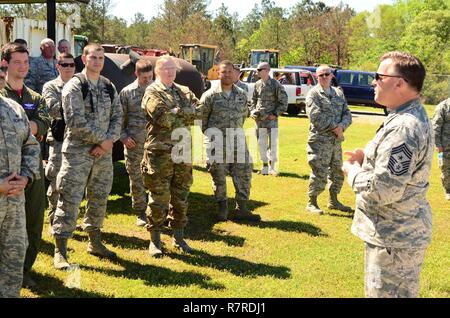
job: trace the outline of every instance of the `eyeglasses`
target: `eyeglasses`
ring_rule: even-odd
[[[264,70],[268,70],[265,68],[261,68],[263,69],[257,69],[258,72],[260,72]]]
[[[318,77],[324,78],[330,76],[331,73],[326,73],[318,75]]]
[[[377,81],[382,80],[382,77],[390,77],[401,78],[407,82],[409,81],[402,76],[398,75],[391,75],[385,74],[375,73],[375,80]]]
[[[75,67],[75,63],[58,63],[60,66],[64,68],[69,67]]]

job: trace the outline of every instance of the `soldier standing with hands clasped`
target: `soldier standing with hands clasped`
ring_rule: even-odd
[[[306,209],[309,213],[323,214],[323,212],[319,207],[317,201],[318,195],[324,191],[327,181],[327,176],[330,181],[329,191],[330,193],[328,208],[351,212],[351,208],[339,202],[337,196],[340,192],[344,181],[344,176],[342,170],[342,148],[341,144],[344,139],[344,131],[352,124],[352,117],[345,98],[341,90],[331,86],[332,76],[331,68],[327,65],[320,65],[316,71],[318,78],[318,84],[309,91],[306,97],[306,109],[310,122],[309,135],[307,145],[307,153],[308,163],[312,170],[310,174],[308,195],[309,199]]]
[[[356,208],[351,231],[365,242],[365,297],[417,297],[419,292],[419,276],[426,249],[431,240],[431,208],[426,198],[433,154],[433,131],[426,112],[420,101],[420,94],[426,74],[423,64],[415,57],[407,53],[399,52],[388,52],[382,58],[373,82],[375,90],[375,102],[388,108],[389,114],[371,142],[365,148],[345,153],[351,157],[344,162],[343,169],[348,178],[348,183],[356,194]]]
[[[438,151],[438,163],[440,168],[442,172],[441,178],[442,182],[445,192],[445,196],[446,200],[450,200],[450,98],[443,101],[436,106],[435,112],[432,120],[434,132],[435,142],[436,147]]]

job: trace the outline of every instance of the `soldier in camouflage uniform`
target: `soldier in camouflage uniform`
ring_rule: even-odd
[[[7,98],[0,97],[0,217],[0,298],[13,297],[19,297],[23,276],[23,271],[26,249],[28,244],[27,239],[25,215],[25,201],[24,190],[27,184],[39,177],[39,144],[32,135],[28,119],[21,105]]]
[[[307,146],[307,159],[312,171],[310,176],[308,194],[309,199],[306,208],[309,213],[323,214],[323,212],[319,207],[317,201],[318,195],[324,191],[327,183],[327,176],[330,181],[329,191],[331,196],[327,208],[350,212],[351,208],[340,203],[337,197],[341,190],[344,180],[344,175],[342,171],[342,149],[341,144],[344,139],[343,132],[349,127],[352,122],[352,117],[345,98],[342,91],[336,88],[331,86],[332,73],[329,65],[320,65],[316,71],[318,78],[318,84],[309,91],[306,97],[306,109],[310,122],[309,134]]]
[[[189,157],[187,161],[175,160],[174,147],[178,142],[171,137],[174,132],[185,128],[187,135],[182,138],[190,138],[189,126],[191,126],[196,115],[196,107],[198,100],[188,87],[178,85],[174,83],[178,67],[174,59],[167,55],[157,60],[155,68],[156,81],[146,89],[143,99],[142,106],[145,110],[147,119],[147,135],[144,150],[144,156],[141,167],[145,185],[149,192],[149,199],[147,211],[148,227],[151,237],[149,252],[152,257],[162,256],[160,234],[167,216],[169,220],[169,226],[173,229],[174,237],[174,246],[188,253],[192,251],[184,239],[184,228],[187,222],[188,197],[192,181],[192,161]]]
[[[129,175],[130,183],[130,189],[132,200],[132,208],[138,214],[136,225],[141,226],[145,226],[147,222],[146,219],[147,197],[146,189],[143,183],[140,165],[143,158],[145,138],[146,138],[146,126],[147,122],[146,115],[141,106],[144,93],[147,86],[153,82],[153,68],[151,62],[147,60],[142,59],[137,61],[135,73],[137,79],[132,83],[123,89],[120,94],[120,99],[124,113],[122,131],[120,139],[124,145],[124,153],[126,169]]]
[[[365,241],[365,297],[418,297],[420,271],[426,249],[431,240],[432,221],[431,208],[426,198],[433,155],[433,131],[426,112],[420,101],[420,94],[425,76],[425,69],[420,61],[409,53],[391,52],[383,56],[374,81],[376,103],[387,106],[389,114],[371,142],[365,148],[345,153],[351,157],[344,162],[343,169],[348,176],[348,182],[356,194],[356,209],[352,226],[352,233]]]
[[[202,115],[202,129],[205,134],[205,140],[207,152],[207,167],[212,177],[214,194],[219,206],[218,220],[226,221],[228,217],[226,175],[231,174],[236,192],[236,209],[230,217],[232,219],[241,220],[260,221],[260,216],[252,213],[246,208],[249,197],[253,164],[247,149],[243,124],[248,115],[247,97],[244,91],[233,84],[235,79],[233,64],[229,61],[224,61],[219,64],[219,74],[220,84],[204,93],[201,99],[199,109]],[[219,138],[222,144],[218,144]]]
[[[441,177],[442,183],[444,187],[446,200],[450,200],[450,98],[443,101],[436,106],[435,112],[432,120],[434,132],[435,144],[438,151],[439,161],[439,165],[441,169],[442,173]]]
[[[58,71],[56,67],[57,63],[56,59],[54,57],[56,49],[53,39],[46,38],[41,41],[40,47],[41,53],[40,57],[33,58],[30,62],[30,67],[29,72],[25,80],[25,84],[29,87],[41,95],[43,87],[45,83],[58,77]]]
[[[39,94],[24,85],[24,79],[28,71],[29,65],[28,63],[29,59],[28,51],[20,44],[12,43],[6,45],[3,51],[3,59],[7,62],[8,66],[6,81],[6,86],[2,91],[2,95],[12,99],[18,103],[23,107],[28,118],[33,135],[41,142],[50,124],[50,119],[46,111],[45,103]],[[24,266],[24,281],[23,285],[27,287],[32,287],[36,285],[30,275],[31,269],[36,259],[41,241],[44,219],[45,203],[45,179],[42,161],[40,160],[40,176],[27,186],[25,193],[25,204],[28,244]]]
[[[67,241],[75,230],[78,211],[83,195],[86,190],[87,207],[82,226],[84,231],[88,233],[89,241],[87,251],[91,254],[102,257],[115,258],[116,254],[105,247],[101,241],[101,230],[105,216],[108,197],[112,187],[113,177],[112,149],[113,143],[119,139],[120,135],[123,114],[118,95],[115,88],[111,82],[100,74],[104,64],[104,50],[99,44],[88,44],[83,50],[82,60],[85,65],[83,72],[75,75],[63,88],[62,95],[62,105],[66,126],[65,135],[62,148],[62,165],[57,177],[57,189],[59,197],[52,227],[55,239],[54,266],[59,269],[70,267],[67,258]]]
[[[257,69],[259,78],[255,85],[252,99],[250,116],[255,119],[257,127],[256,129],[259,147],[261,161],[263,162],[263,167],[261,171],[262,176],[267,174],[278,175],[276,164],[278,160],[278,117],[287,110],[288,104],[288,98],[284,88],[277,80],[270,78],[269,74],[270,66],[266,61],[258,65]],[[270,160],[270,169],[268,164]]]
[[[62,53],[58,58],[57,68],[60,75],[54,80],[47,82],[43,88],[43,96],[49,114],[52,119],[52,126],[55,128],[58,122],[63,120],[62,101],[62,90],[64,85],[73,77],[75,70],[75,64],[73,56],[68,53]],[[57,205],[58,193],[56,190],[56,177],[61,167],[62,157],[62,142],[63,134],[59,133],[59,136],[53,136],[51,128],[49,129],[46,140],[49,145],[49,155],[48,162],[45,168],[45,176],[50,182],[47,191],[47,196],[49,204],[49,216],[50,224],[52,224]]]

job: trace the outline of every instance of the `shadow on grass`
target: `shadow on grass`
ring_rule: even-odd
[[[329,212],[325,214],[331,216],[335,217],[346,218],[353,219],[354,213],[355,212],[348,213],[350,212],[345,213],[344,211],[341,215],[341,213],[332,212]]]
[[[116,277],[121,279],[124,278],[136,280],[142,280],[147,286],[188,286],[195,285],[201,288],[211,290],[221,290],[226,288],[221,284],[212,282],[211,278],[209,276],[190,271],[183,271],[179,272],[168,269],[168,268],[128,261],[124,259],[119,258],[110,262],[112,262],[121,266],[125,269],[121,270],[117,270],[84,265],[80,265],[80,269],[92,270],[97,272],[101,272],[107,275]]]
[[[217,256],[211,255],[203,251],[194,250],[193,254],[184,254],[170,253],[166,254],[168,257],[179,260],[189,264],[204,267],[210,267],[222,271],[229,272],[237,276],[243,276],[252,278],[260,276],[272,276],[278,279],[287,279],[291,277],[290,270],[288,267],[282,266],[275,266],[247,261],[228,256]]]
[[[90,291],[86,291],[79,289],[73,288],[69,288],[65,286],[63,281],[53,276],[46,275],[39,273],[33,273],[33,279],[35,279],[37,286],[29,289],[33,292],[41,297],[58,298],[91,298],[112,297],[112,296]]]
[[[282,177],[296,178],[304,180],[309,180],[309,175],[301,175],[294,173],[285,172],[281,172],[280,171],[279,176]]]
[[[256,227],[264,229],[265,228],[269,228],[276,229],[288,232],[305,233],[311,236],[318,237],[328,237],[328,234],[322,232],[320,228],[312,224],[296,221],[287,221],[282,220],[278,221],[263,221],[255,223],[247,223]]]
[[[193,240],[216,241],[221,241],[230,246],[243,246],[246,238],[228,234],[222,230],[214,229],[214,225],[218,223],[217,218],[217,213],[218,206],[213,196],[195,192],[192,192],[189,197],[188,219],[189,218],[186,230],[186,237]],[[267,203],[259,201],[250,200],[248,204],[250,209],[255,209],[262,206],[267,205]],[[230,212],[235,207],[235,203],[234,199],[228,199],[228,206]]]

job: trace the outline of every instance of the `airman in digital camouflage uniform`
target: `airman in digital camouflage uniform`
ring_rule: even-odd
[[[312,171],[310,176],[308,194],[309,199],[306,208],[309,213],[323,214],[323,212],[319,207],[317,201],[318,195],[324,191],[327,183],[327,176],[330,181],[329,191],[331,196],[327,208],[350,212],[351,208],[340,203],[337,197],[341,190],[344,180],[344,175],[342,171],[342,149],[341,144],[344,139],[344,131],[349,127],[352,122],[352,117],[345,98],[341,90],[331,86],[332,73],[329,65],[320,65],[316,71],[318,78],[318,84],[309,91],[306,97],[306,110],[310,121],[310,125],[307,146],[307,159]]]
[[[145,185],[149,192],[149,199],[147,211],[148,223],[147,227],[150,232],[151,240],[149,247],[150,256],[157,257],[162,255],[161,247],[160,234],[167,216],[169,220],[169,226],[173,229],[174,241],[174,246],[188,253],[192,251],[184,239],[184,228],[187,222],[188,197],[192,183],[192,162],[191,157],[186,160],[175,160],[174,147],[179,141],[172,139],[172,134],[177,131],[185,130],[188,135],[183,138],[190,138],[189,128],[193,123],[196,113],[196,107],[198,100],[188,87],[182,86],[174,83],[178,67],[174,59],[168,55],[158,59],[155,66],[156,81],[147,88],[144,95],[142,105],[145,110],[147,119],[147,135],[144,150],[144,157],[141,167]]]
[[[52,119],[52,126],[55,127],[59,124],[58,121],[63,121],[62,98],[62,90],[65,84],[73,77],[75,70],[75,64],[73,56],[69,53],[63,53],[59,55],[58,60],[57,68],[60,75],[55,79],[44,84],[43,91],[43,97],[49,114]],[[56,177],[61,167],[62,159],[62,147],[64,130],[55,131],[59,136],[54,136],[51,129],[49,129],[46,140],[49,145],[49,156],[47,164],[45,168],[45,176],[50,182],[47,191],[47,196],[49,204],[49,216],[50,224],[52,224],[57,205],[58,193],[56,190]]]
[[[248,115],[247,96],[243,90],[234,85],[235,76],[232,62],[224,61],[219,64],[219,74],[220,84],[204,93],[201,99],[199,109],[202,115],[202,129],[205,135],[205,140],[207,151],[207,166],[213,180],[213,188],[216,200],[219,206],[218,220],[226,221],[228,217],[227,195],[226,178],[227,174],[231,174],[236,192],[236,209],[230,217],[232,219],[241,220],[260,221],[260,216],[252,213],[246,208],[249,197],[253,164],[249,155],[243,129],[244,122]]]
[[[348,182],[356,194],[356,208],[351,231],[365,242],[365,297],[417,297],[419,292],[419,277],[425,251],[431,240],[432,224],[431,208],[426,198],[433,155],[433,130],[425,110],[420,101],[420,93],[426,73],[423,65],[417,58],[407,53],[397,52],[389,52],[383,56],[374,80],[376,102],[387,107],[389,114],[373,139],[369,142],[364,150],[359,149],[345,153],[351,157],[344,162],[343,169],[348,176]]]
[[[40,45],[41,55],[38,57],[33,58],[30,62],[30,66],[28,74],[25,80],[25,84],[29,87],[36,92],[40,94],[42,93],[43,86],[45,83],[58,77],[57,62],[54,57],[56,49],[53,39],[46,38],[41,41]]]
[[[108,196],[112,188],[113,176],[112,150],[114,142],[118,140],[120,136],[123,114],[118,95],[114,86],[109,80],[100,75],[105,60],[103,48],[97,44],[93,43],[87,45],[83,50],[82,60],[85,65],[83,72],[77,74],[63,87],[62,96],[62,106],[66,125],[66,129],[62,149],[62,165],[57,177],[57,189],[59,197],[52,228],[55,240],[54,266],[59,269],[70,267],[67,258],[67,241],[75,230],[79,207],[84,193],[87,200],[86,211],[82,226],[84,231],[88,233],[89,241],[87,251],[91,254],[102,257],[115,258],[116,254],[105,247],[101,241],[101,230],[106,212]],[[83,87],[85,87],[86,96],[83,96]]]
[[[5,46],[3,50],[3,58],[6,62],[8,66],[6,80],[6,85],[2,92],[3,96],[10,98],[20,104],[24,109],[29,121],[32,133],[41,142],[50,124],[50,118],[47,113],[44,100],[40,95],[24,85],[24,80],[28,72],[29,66],[29,55],[27,50],[23,45],[16,43],[10,43]],[[25,191],[25,204],[28,245],[24,266],[24,276],[23,287],[32,287],[36,285],[30,274],[38,253],[41,242],[42,232],[44,221],[44,214],[46,201],[45,192],[45,179],[43,165],[41,159],[40,164],[40,175],[31,182],[27,187]]]
[[[146,115],[141,106],[144,93],[147,86],[153,82],[153,68],[151,62],[147,60],[142,59],[137,61],[136,66],[135,74],[137,78],[134,82],[124,88],[120,93],[120,99],[124,114],[123,121],[122,131],[120,139],[124,145],[124,153],[126,169],[129,175],[130,183],[130,189],[132,200],[132,208],[138,215],[136,223],[139,226],[145,226],[146,222],[147,194],[143,181],[140,167],[144,151],[144,145],[146,137],[146,126],[147,122]]]
[[[248,88],[247,84],[241,81],[240,78],[240,74],[241,72],[239,67],[233,65],[234,81],[234,85],[242,89],[247,93],[248,92]]]
[[[435,142],[436,147],[438,151],[439,159],[439,165],[442,172],[441,178],[445,193],[446,200],[450,200],[450,98],[443,101],[436,106],[435,112],[432,120],[434,132]]]
[[[278,160],[278,117],[287,110],[288,104],[288,97],[284,87],[276,80],[269,77],[270,65],[266,62],[261,62],[257,68],[259,79],[255,85],[252,99],[250,116],[256,121],[257,128],[256,128],[260,154],[261,161],[263,162],[263,167],[261,171],[262,175],[272,174],[273,175],[278,175],[276,164]],[[270,160],[270,169],[268,165]]]
[[[26,230],[25,201],[24,190],[27,184],[39,177],[39,144],[32,135],[29,123],[25,112],[21,106],[12,100],[0,96],[0,225],[0,298],[19,297],[23,278],[23,272],[25,256],[28,243]]]

